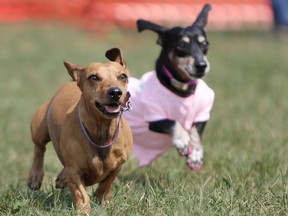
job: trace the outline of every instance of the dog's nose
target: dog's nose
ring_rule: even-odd
[[[207,66],[207,65],[206,61],[196,61],[195,64],[196,71],[202,73],[204,72]]]
[[[110,88],[107,92],[110,97],[114,99],[119,99],[121,97],[122,93],[121,89],[116,87],[111,87],[113,88]]]

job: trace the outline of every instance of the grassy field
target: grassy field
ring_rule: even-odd
[[[184,158],[180,157],[173,149],[147,168],[137,168],[136,160],[132,157],[125,166],[113,186],[113,201],[109,207],[103,208],[92,202],[92,215],[179,215],[288,215],[288,102],[287,97],[288,57],[288,43],[274,38],[268,32],[257,31],[253,32],[212,32],[208,33],[211,45],[209,55],[211,70],[205,80],[215,91],[216,99],[211,118],[204,134],[205,162],[203,169],[196,174],[186,167]],[[50,97],[60,84],[70,80],[62,62],[66,60],[84,65],[94,61],[105,61],[104,52],[113,46],[122,48],[132,75],[139,77],[143,73],[152,69],[160,48],[155,44],[157,37],[153,33],[145,32],[141,33],[113,30],[105,37],[96,33],[92,34],[65,26],[28,24],[22,25],[5,25],[1,24],[0,76],[0,215],[76,215],[74,204],[68,190],[55,190],[54,180],[61,168],[52,146],[48,145],[45,161],[46,174],[40,191],[32,192],[27,189],[26,180],[31,163],[33,146],[30,138],[29,125],[31,117],[39,105]],[[96,187],[88,188],[90,195]]]

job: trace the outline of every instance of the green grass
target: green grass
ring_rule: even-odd
[[[113,186],[113,201],[109,207],[103,208],[94,203],[92,205],[94,215],[236,215],[288,215],[288,120],[287,80],[288,64],[288,43],[272,37],[268,32],[257,31],[253,32],[208,32],[211,45],[209,55],[212,70],[204,80],[215,90],[216,99],[211,118],[204,134],[205,156],[205,166],[198,174],[191,171],[185,166],[185,160],[172,150],[156,161],[150,167],[137,168],[136,160],[132,157],[125,166]],[[41,190],[36,192],[27,191],[26,180],[31,163],[33,146],[30,138],[29,125],[31,117],[39,105],[50,97],[61,84],[70,80],[62,62],[66,60],[84,65],[94,61],[105,61],[104,52],[111,47],[118,47],[122,48],[132,75],[139,77],[145,71],[152,70],[160,49],[156,44],[156,34],[145,32],[139,34],[134,31],[123,31],[116,29],[108,33],[106,37],[96,33],[91,34],[70,27],[49,24],[41,25],[31,23],[23,25],[1,25],[0,74],[0,197],[0,215],[76,215],[74,203],[68,190],[55,190],[54,181],[61,167],[52,147],[49,143],[45,161],[46,174]],[[95,187],[88,187],[88,191],[91,195]]]

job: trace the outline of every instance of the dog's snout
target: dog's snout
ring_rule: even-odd
[[[195,63],[195,67],[197,72],[204,72],[205,68],[206,70],[207,65],[206,61],[198,61],[196,62]]]
[[[118,99],[122,96],[122,92],[120,88],[115,87],[111,87],[113,88],[108,89],[107,93],[110,97],[114,99]]]

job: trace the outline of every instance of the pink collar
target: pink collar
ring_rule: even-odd
[[[175,79],[170,71],[163,65],[163,67],[164,71],[169,78],[170,79],[170,83],[176,88],[180,90],[185,91],[190,87],[188,86],[195,86],[197,85],[197,81],[196,79],[194,80],[190,80],[184,83],[179,81]]]

